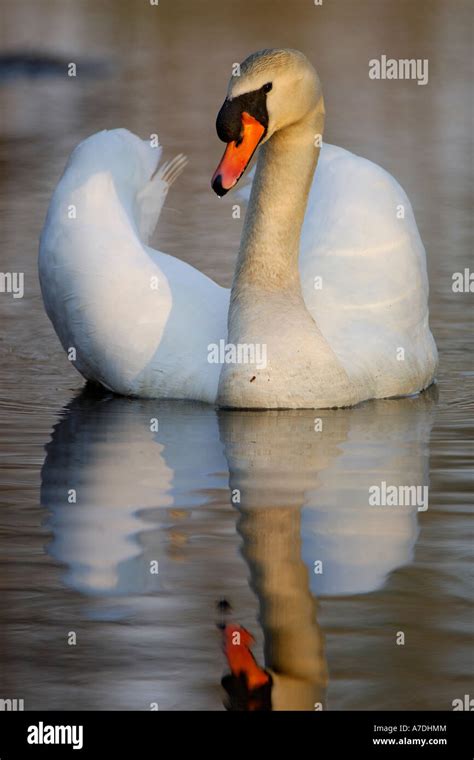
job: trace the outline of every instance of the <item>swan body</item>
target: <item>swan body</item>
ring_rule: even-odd
[[[122,395],[193,399],[228,407],[263,408],[316,408],[353,405],[366,399],[410,395],[426,388],[434,380],[438,353],[428,325],[428,287],[425,254],[409,200],[394,178],[380,167],[339,147],[314,145],[314,134],[323,134],[324,105],[316,72],[297,51],[263,51],[242,63],[241,76],[230,84],[220,131],[230,140],[238,102],[249,111],[265,91],[266,118],[260,101],[256,112],[266,125],[253,184],[243,192],[250,196],[233,286],[229,292],[186,263],[150,248],[147,243],[156,225],[168,189],[184,165],[181,157],[157,169],[161,151],[125,130],[104,131],[87,139],[75,149],[53,196],[40,242],[39,273],[46,310],[66,351],[73,350],[75,367],[85,376]],[[209,347],[225,341],[232,346],[265,346],[266,366],[232,362],[220,364],[209,362]],[[213,189],[223,193],[225,155]],[[271,93],[265,83],[271,75],[275,85]]]
[[[410,395],[431,385],[437,365],[437,349],[429,327],[428,297],[429,287],[426,268],[426,254],[408,197],[395,178],[378,165],[345,149],[325,143],[322,147],[303,222],[300,246],[299,267],[303,298],[307,309],[343,365],[349,377],[356,378],[359,387],[364,388],[368,399]],[[243,200],[249,201],[254,172],[238,193]]]
[[[64,348],[73,358],[73,364],[86,379],[98,382],[116,393],[129,396],[187,398],[213,403],[216,397],[220,366],[207,362],[207,345],[225,336],[229,292],[185,262],[150,248],[147,244],[155,226],[170,185],[183,164],[178,160],[156,172],[162,148],[154,148],[126,130],[119,129],[95,134],[76,148],[54,193],[40,241],[39,273],[45,307]],[[71,207],[75,212],[75,219],[68,216]]]
[[[413,394],[432,383],[437,364],[437,350],[428,323],[428,285],[425,250],[419,234],[410,202],[400,185],[388,172],[371,162],[340,148],[326,145],[311,189],[302,232],[300,267],[303,296],[308,310],[364,398],[380,398]]]

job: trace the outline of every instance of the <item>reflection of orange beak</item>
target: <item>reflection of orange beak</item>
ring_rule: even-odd
[[[244,111],[241,118],[241,134],[239,140],[228,143],[223,156],[212,178],[211,185],[216,194],[221,197],[227,193],[236,184],[246,168],[266,131],[264,126],[256,119]]]
[[[251,653],[250,646],[254,643],[254,639],[246,629],[238,625],[227,624],[224,629],[224,651],[233,676],[238,677],[243,676],[250,690],[256,689],[269,682],[269,676],[265,669],[260,667]]]

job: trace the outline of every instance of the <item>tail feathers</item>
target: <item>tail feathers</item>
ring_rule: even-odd
[[[188,158],[183,154],[179,154],[170,160],[164,163],[158,168],[156,175],[158,177],[170,187],[175,181],[184,169],[188,162]]]
[[[137,197],[137,219],[140,236],[142,241],[147,245],[157,225],[162,208],[169,189],[184,169],[188,162],[187,157],[183,154],[178,154],[177,156],[159,166],[151,179],[140,192]]]

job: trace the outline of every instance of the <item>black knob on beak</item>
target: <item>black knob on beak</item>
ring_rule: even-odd
[[[241,130],[242,105],[239,99],[230,100],[226,99],[219,112],[216,121],[216,129],[219,139],[226,143],[236,141],[240,138]]]

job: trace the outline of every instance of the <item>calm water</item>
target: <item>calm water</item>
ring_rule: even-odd
[[[275,670],[274,706],[312,709],[316,701],[328,709],[450,709],[452,700],[472,691],[470,586],[473,362],[471,297],[451,292],[452,274],[468,266],[472,189],[468,182],[473,130],[469,122],[469,2],[334,0],[317,9],[311,1],[240,0],[238,15],[232,2],[160,0],[159,8],[128,2],[2,1],[0,53],[33,51],[58,57],[39,77],[2,67],[0,142],[1,271],[25,272],[25,298],[0,294],[0,416],[1,698],[24,698],[26,708],[147,709],[153,701],[162,709],[223,709],[222,676],[225,670],[214,605],[224,597],[232,603],[233,619],[255,634],[255,656]],[[158,131],[167,157],[184,150],[191,163],[171,193],[155,238],[155,246],[189,261],[223,284],[230,283],[241,227],[231,214],[233,197],[218,203],[208,183],[223,148],[214,133],[214,118],[223,98],[231,63],[264,46],[299,47],[316,64],[325,89],[328,140],[379,162],[399,179],[411,198],[427,250],[431,287],[431,322],[441,356],[438,385],[419,398],[371,403],[352,410],[313,412],[220,412],[201,404],[130,400],[88,394],[63,354],[42,307],[36,272],[37,241],[50,195],[71,149],[82,138],[104,127],[125,126],[145,137]],[[368,80],[368,59],[381,56],[429,58],[430,83]],[[429,486],[429,509],[368,507],[368,487],[381,483]],[[75,80],[64,76],[61,61],[76,61],[80,75]],[[231,491],[240,489],[241,504],[232,503]],[[68,646],[69,633],[76,632],[77,646]],[[397,633],[405,634],[405,646],[396,645]],[[159,575],[149,572],[157,560]]]

